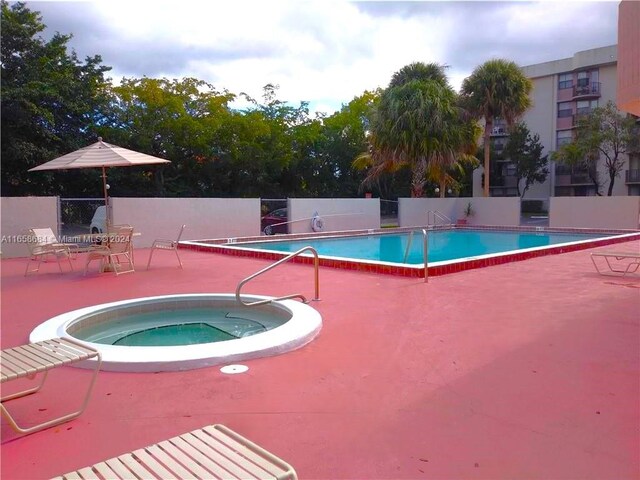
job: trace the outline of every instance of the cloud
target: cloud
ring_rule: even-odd
[[[123,77],[195,77],[235,93],[245,92],[260,99],[263,86],[268,83],[280,85],[279,97],[294,104],[308,100],[313,108],[335,108],[368,90],[386,86],[395,71],[413,61],[434,62],[449,65],[448,74],[455,89],[476,66],[488,59],[498,57],[511,59],[522,65],[569,57],[578,51],[616,43],[617,2],[418,2],[274,1],[224,0],[213,2],[186,0],[180,2],[129,0],[112,0],[108,2],[28,2],[28,8],[41,11],[48,35],[56,31],[75,35],[70,44],[81,57],[100,54],[105,65],[113,67],[111,74],[115,81]]]

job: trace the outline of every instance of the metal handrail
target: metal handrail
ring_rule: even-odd
[[[428,281],[428,234],[427,229],[422,229],[423,241],[423,253],[424,269],[424,273],[425,283],[429,282]],[[414,234],[413,229],[410,233],[409,238],[405,252],[403,263],[406,263],[411,246]]]
[[[428,284],[428,233],[426,229],[422,229],[423,239],[423,249],[424,271],[424,282]]]
[[[414,232],[413,230],[412,230],[409,235],[409,237],[405,251],[405,253],[403,259],[403,263],[406,263],[412,243]]]
[[[431,220],[431,216],[433,216],[433,225],[437,225],[437,221],[438,219],[449,224],[453,224],[452,220],[441,212],[437,210],[429,210],[427,213],[427,224],[428,226],[432,225]]]
[[[301,294],[295,294],[269,299],[249,303],[245,303],[240,296],[240,292],[242,287],[251,280],[283,263],[288,261],[306,251],[311,251],[314,256],[315,293],[314,301],[320,300],[319,295],[319,258],[316,249],[310,246],[307,246],[281,259],[265,268],[242,280],[237,286],[235,294],[236,300],[240,303],[246,306],[254,306],[269,303],[273,301],[296,298],[300,298],[304,303],[308,303],[306,297]]]

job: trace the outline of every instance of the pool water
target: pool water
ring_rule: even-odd
[[[412,239],[410,232],[352,237],[307,239],[292,241],[277,241],[242,243],[242,247],[282,252],[293,252],[305,246],[311,246],[316,249],[319,255],[325,256],[416,265],[423,264],[423,237],[421,231],[415,231]],[[602,234],[589,234],[534,232],[509,232],[458,230],[437,230],[428,232],[428,259],[430,263],[526,249],[601,238],[607,236]],[[411,242],[408,252],[407,245]]]
[[[287,318],[270,318],[255,312],[238,311],[216,308],[182,308],[177,310],[155,311],[140,313],[119,314],[108,322],[97,325],[89,325],[74,332],[74,337],[90,342],[109,345],[128,346],[169,346],[190,345],[238,339],[264,332],[286,323]]]
[[[186,345],[215,342],[234,339],[239,337],[232,335],[221,329],[206,323],[196,323],[192,324],[187,324],[169,325],[151,328],[128,334],[114,342],[113,345],[132,346],[161,346]]]

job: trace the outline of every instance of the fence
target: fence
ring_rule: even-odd
[[[58,232],[59,236],[72,236],[82,234],[91,233],[90,228],[91,222],[97,208],[105,203],[103,198],[60,198],[58,212]]]

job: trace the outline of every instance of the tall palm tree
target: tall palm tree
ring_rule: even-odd
[[[532,83],[514,62],[502,59],[494,59],[486,62],[476,68],[469,77],[463,81],[461,92],[464,107],[478,118],[484,118],[485,124],[483,139],[484,147],[484,196],[489,197],[490,137],[495,118],[503,118],[509,128],[532,105],[529,96],[532,89]]]
[[[411,192],[412,197],[422,197],[428,171],[438,168],[443,171],[451,165],[470,142],[468,123],[473,121],[465,118],[458,104],[458,97],[447,81],[443,66],[435,64],[412,63],[394,74],[389,85],[382,93],[372,119],[369,137],[369,151],[359,157],[353,164],[370,166],[365,182],[370,182],[385,172],[393,171],[406,166],[412,169]]]

